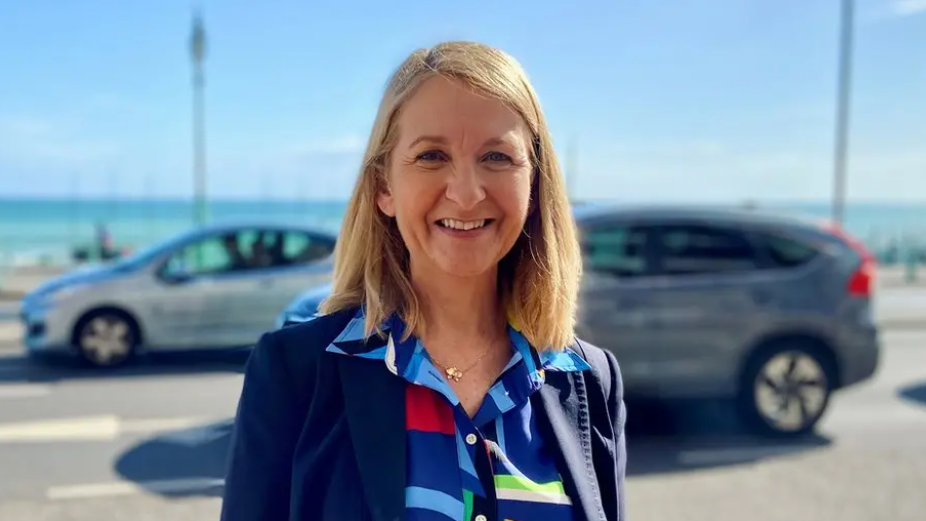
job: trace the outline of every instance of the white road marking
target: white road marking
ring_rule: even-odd
[[[48,396],[52,393],[52,386],[39,384],[13,384],[5,385],[0,385],[0,400],[13,399],[36,398]]]
[[[0,443],[19,442],[45,442],[78,441],[109,440],[117,438],[119,434],[119,420],[115,415],[78,418],[50,419],[28,422],[23,422],[0,424]]]
[[[123,420],[113,414],[97,416],[76,418],[48,419],[35,421],[0,424],[0,443],[22,443],[104,441],[113,440],[124,434],[133,433],[141,433],[154,434],[203,425],[206,431],[214,428],[211,424],[215,419],[199,417],[186,417],[155,419]]]
[[[0,343],[19,343],[22,339],[22,327],[19,323],[6,321],[0,321]]]
[[[176,479],[142,482],[135,483],[126,481],[53,487],[46,490],[46,499],[55,501],[99,498],[153,493],[164,494],[174,494],[206,490],[223,486],[225,481],[221,478],[203,477],[189,477]]]
[[[197,431],[209,431],[213,430],[213,426],[203,427],[204,423],[210,422],[210,419],[201,417],[177,417],[175,418],[141,419],[123,420],[120,425],[120,432],[125,433],[138,433],[169,432],[182,429],[194,429]]]

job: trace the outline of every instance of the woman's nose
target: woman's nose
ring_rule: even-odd
[[[446,192],[446,197],[456,203],[464,210],[469,210],[474,208],[487,197],[477,165],[455,165],[449,177]]]

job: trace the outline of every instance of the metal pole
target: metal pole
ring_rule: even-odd
[[[847,160],[850,119],[854,18],[854,0],[842,0],[841,7],[841,31],[839,49],[838,93],[835,138],[833,200],[832,204],[833,220],[836,224],[842,225],[844,221],[846,190]]]
[[[206,47],[206,38],[204,26],[200,13],[196,12],[193,19],[193,26],[190,44],[192,62],[193,98],[193,158],[194,187],[194,222],[198,225],[203,225],[207,221],[206,200],[207,183],[206,176],[205,125],[205,106],[204,86],[205,80],[203,64]]]

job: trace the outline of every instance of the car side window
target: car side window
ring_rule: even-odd
[[[764,248],[773,268],[796,268],[807,264],[818,256],[819,250],[810,245],[797,240],[781,236],[769,234],[756,234],[760,244]]]
[[[284,246],[283,237],[283,232],[276,230],[257,230],[249,233],[246,242],[248,248],[247,257],[249,265],[252,269],[264,269],[277,267],[285,265],[283,251]]]
[[[161,270],[161,274],[169,279],[176,279],[248,270],[255,268],[254,242],[258,232],[250,231],[234,231],[208,237],[187,245],[176,251],[171,255]]]
[[[647,229],[643,227],[623,225],[608,225],[587,230],[583,235],[582,242],[585,268],[589,270],[607,273],[619,277],[630,277],[641,276],[647,273],[646,250],[648,236]]]
[[[172,254],[162,269],[162,274],[169,278],[180,278],[208,274],[218,273],[229,270],[232,265],[232,256],[225,246],[221,237],[211,237],[186,246]]]
[[[671,225],[660,227],[657,245],[657,253],[660,274],[669,275],[686,275],[741,272],[758,269],[759,259],[756,250],[744,234],[735,230],[703,225]]]
[[[326,258],[333,253],[334,243],[323,238],[301,232],[292,231],[288,232],[284,235],[283,250],[282,255],[287,264],[305,264]]]

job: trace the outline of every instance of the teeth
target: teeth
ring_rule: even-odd
[[[486,222],[486,219],[471,221],[463,221],[451,219],[443,219],[439,222],[444,226],[448,228],[465,231],[480,228],[484,226]]]

